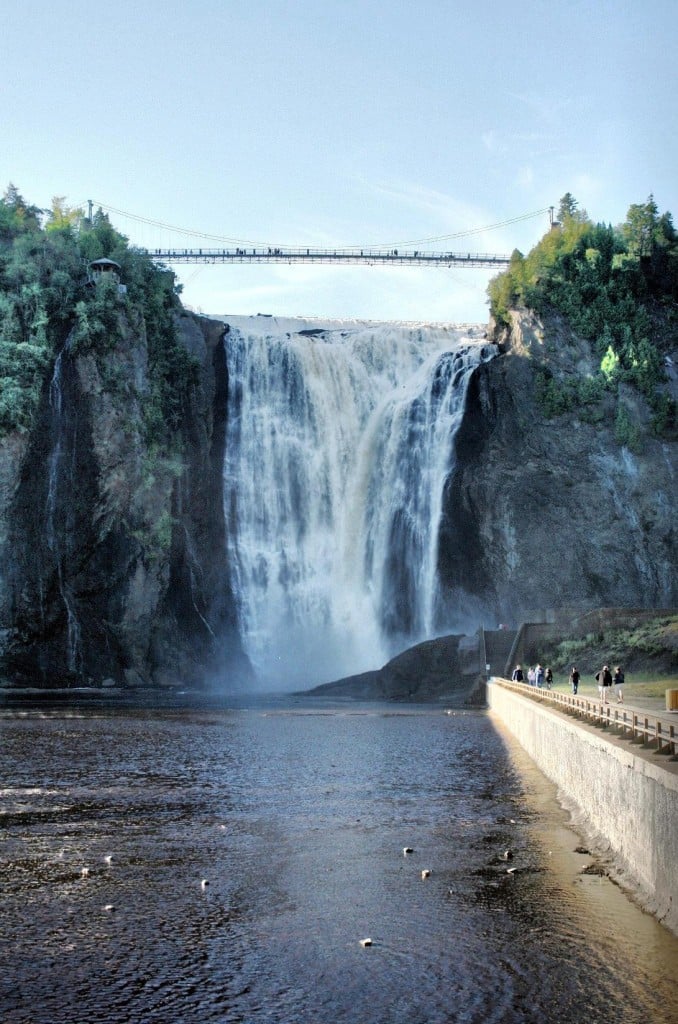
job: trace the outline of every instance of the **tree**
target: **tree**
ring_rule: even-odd
[[[658,208],[651,193],[646,203],[642,204],[633,204],[629,209],[626,222],[623,226],[623,232],[629,252],[638,257],[648,257],[652,255],[654,247],[662,230],[658,213]]]
[[[565,229],[574,224],[588,224],[590,223],[587,211],[583,208],[579,208],[579,202],[568,192],[561,198],[558,210],[558,219]]]
[[[43,211],[36,206],[28,205],[16,186],[10,182],[4,194],[0,207],[0,226],[6,231],[15,234],[25,230],[40,230],[40,221]]]
[[[78,207],[70,207],[65,204],[65,196],[53,196],[51,209],[48,214],[48,219],[46,225],[46,231],[62,230],[77,226],[84,216],[84,211]]]
[[[571,193],[567,192],[562,197],[559,204],[557,218],[561,223],[567,218],[573,218],[575,215],[578,207],[578,203]]]

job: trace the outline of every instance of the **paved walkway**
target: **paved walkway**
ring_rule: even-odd
[[[678,771],[678,712],[666,710],[666,697],[633,697],[632,701],[620,703],[614,698],[601,704],[597,691],[589,686],[575,697],[568,688],[549,689],[514,683],[508,680],[495,677],[497,681],[525,697],[564,714],[572,715],[579,724],[588,728],[605,729],[610,740],[638,742],[653,749],[654,754],[668,754],[667,765],[671,764],[671,771]]]
[[[611,697],[609,703],[611,707],[618,707],[630,710],[645,710],[659,716],[665,714],[674,722],[678,721],[678,712],[667,712],[665,694],[659,697],[636,695],[625,697],[623,703],[618,704],[615,697]],[[595,701],[598,697],[597,688],[580,685],[579,695]],[[557,685],[550,692],[561,694],[571,694],[570,686]]]

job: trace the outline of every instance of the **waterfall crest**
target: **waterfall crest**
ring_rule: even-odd
[[[319,682],[375,668],[405,646],[442,631],[436,624],[438,531],[444,485],[452,467],[454,435],[462,414],[467,382],[475,365],[496,355],[496,348],[484,342],[481,327],[307,321],[230,317],[226,343],[229,380],[227,441],[224,471],[224,502],[230,564],[243,644],[260,679],[271,686]]]

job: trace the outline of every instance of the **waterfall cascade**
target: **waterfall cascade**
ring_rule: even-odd
[[[483,340],[483,327],[285,320],[263,317],[225,317],[231,328],[226,340],[229,379],[228,426],[224,479],[225,512],[231,570],[244,646],[261,680],[271,686],[320,682],[378,667],[399,650],[421,639],[452,630],[454,623],[438,621],[438,534],[444,485],[453,465],[455,432],[461,418],[468,379],[475,365],[496,355],[496,348]]]
[[[67,578],[68,560],[67,542],[64,526],[69,517],[68,508],[74,494],[77,490],[73,466],[69,463],[69,451],[75,450],[64,408],[63,371],[63,357],[69,348],[70,336],[56,358],[49,391],[51,449],[48,464],[47,496],[45,511],[45,539],[55,563],[58,589],[66,611],[67,621],[66,653],[68,671],[76,676],[80,674],[82,666],[81,641],[81,630],[75,598]]]

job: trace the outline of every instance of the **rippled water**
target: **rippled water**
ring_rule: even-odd
[[[2,912],[0,998],[2,1024],[116,1022],[349,1022],[431,1024],[438,1022],[676,1022],[678,940],[637,909],[608,879],[578,873],[591,859],[573,852],[578,838],[569,832],[549,786],[485,712],[445,713],[440,709],[313,705],[291,700],[247,708],[6,711],[0,714],[0,772]],[[515,853],[510,863],[500,859],[507,847]]]

